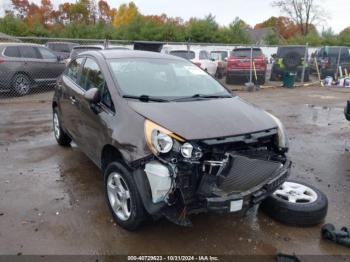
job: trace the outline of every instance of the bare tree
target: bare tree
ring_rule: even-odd
[[[272,6],[277,7],[297,24],[299,27],[302,35],[307,35],[310,30],[310,25],[314,25],[325,21],[327,17],[323,8],[316,2],[320,2],[320,0],[316,1],[314,0],[275,0],[272,4]]]

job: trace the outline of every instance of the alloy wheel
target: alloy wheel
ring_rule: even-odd
[[[112,208],[112,209],[115,214],[120,220],[125,221],[129,219],[131,215],[131,198],[130,191],[124,179],[119,173],[114,172],[109,175],[107,181],[107,189],[108,199]]]
[[[57,113],[55,111],[53,115],[53,120],[54,134],[57,140],[58,138],[59,140],[60,134],[60,125]]]
[[[28,93],[30,89],[30,81],[27,76],[23,75],[18,75],[15,80],[14,83],[14,87],[16,91],[19,95],[24,95]]]
[[[318,196],[316,192],[312,189],[311,188],[304,185],[292,182],[284,182],[286,183],[282,184],[280,188],[273,193],[274,196],[282,199],[287,201],[291,203],[312,203],[316,201]]]

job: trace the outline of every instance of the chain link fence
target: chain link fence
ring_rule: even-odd
[[[305,46],[240,46],[234,45],[198,43],[194,44],[184,43],[162,43],[162,53],[174,54],[175,50],[199,53],[198,59],[203,59],[216,63],[217,72],[212,75],[219,78],[222,83],[229,85],[241,85],[247,82],[263,85],[269,85],[280,86],[285,71],[295,72],[297,81],[306,82],[331,76],[335,79],[343,76],[347,76],[350,71],[350,60],[349,49],[344,47],[320,48]],[[0,102],[19,100],[43,100],[47,101],[51,99],[56,79],[62,74],[71,58],[83,51],[90,49],[103,49],[107,48],[120,49],[134,49],[134,43],[129,41],[121,41],[97,39],[66,39],[19,37],[17,43],[0,43]],[[241,50],[232,52],[235,49]],[[260,53],[254,50],[261,50]]]

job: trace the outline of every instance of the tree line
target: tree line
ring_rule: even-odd
[[[236,16],[228,26],[220,26],[213,15],[209,14],[203,18],[190,18],[187,22],[179,17],[170,17],[165,14],[159,15],[143,15],[133,1],[115,8],[111,7],[105,0],[93,1],[95,0],[79,0],[74,3],[64,3],[55,8],[50,0],[41,0],[40,5],[28,0],[11,0],[11,6],[5,12],[5,16],[0,19],[0,32],[15,36],[51,37],[64,38],[108,39],[119,40],[140,40],[186,42],[185,41],[215,43],[242,44],[251,44],[252,40],[248,30],[266,28],[272,28],[265,37],[264,42],[271,45],[284,44],[303,44],[308,43],[312,45],[345,45],[350,46],[350,27],[336,35],[330,28],[319,33],[311,20],[303,19],[303,17],[294,17],[283,3],[287,4],[289,0],[274,2],[274,5],[280,8],[287,16],[273,17],[252,27]],[[309,6],[305,9],[305,18],[313,14],[306,13],[314,11]],[[321,13],[319,9],[314,12]]]

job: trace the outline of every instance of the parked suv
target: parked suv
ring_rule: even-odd
[[[40,86],[50,86],[54,85],[58,76],[62,73],[65,68],[65,65],[52,51],[45,47],[36,44],[14,43],[0,43],[0,91],[14,92],[18,95],[25,95],[33,88]]]
[[[282,124],[277,118],[233,95],[211,76],[190,62],[177,57],[152,52],[103,50],[84,52],[73,59],[57,82],[52,105],[54,134],[59,145],[68,146],[73,140],[90,159],[102,170],[107,204],[116,222],[125,229],[134,230],[148,217],[157,218],[164,216],[171,221],[181,225],[190,225],[189,215],[204,212],[243,213],[273,193],[285,180],[289,174],[291,165],[286,153],[288,149],[288,139]]]
[[[47,42],[45,45],[46,47],[50,49],[58,56],[63,60],[68,58],[73,47],[80,45],[76,43],[66,42]]]
[[[345,68],[350,73],[350,52],[348,47],[330,47],[326,46],[319,49],[313,54],[310,63],[310,68],[313,73],[317,71],[316,67],[315,58],[316,58],[320,73],[322,79],[328,76],[331,76],[337,78],[336,74],[339,74],[338,61],[339,59],[339,66],[341,66],[344,74]]]
[[[303,68],[305,66],[304,80],[305,82],[309,81],[310,70],[307,59],[305,62],[305,53],[308,59],[308,51],[305,46],[282,46],[277,48],[277,54],[274,55],[274,62],[272,66],[271,76],[270,77],[270,81],[281,81],[285,73],[285,72],[289,72],[296,73],[296,80],[300,82],[302,74]]]
[[[227,63],[230,51],[213,51],[210,53],[210,57],[217,65],[217,69],[216,74],[215,76],[219,79],[223,78],[226,74],[227,68]]]
[[[265,78],[267,65],[265,56],[260,48],[253,48],[252,52],[253,60],[253,66],[251,63],[251,48],[235,48],[231,54],[230,58],[228,59],[226,81],[227,84],[235,84],[239,80],[243,79],[249,81],[251,67],[253,71],[254,64],[256,72],[257,79],[255,79],[255,74],[252,70],[252,80],[257,83],[261,85],[265,84]]]
[[[217,63],[216,63],[210,58],[210,54],[205,50],[193,50],[195,51],[189,50],[173,50],[169,52],[169,54],[183,58],[189,60],[196,65],[209,73],[210,75],[215,76],[217,71]]]

